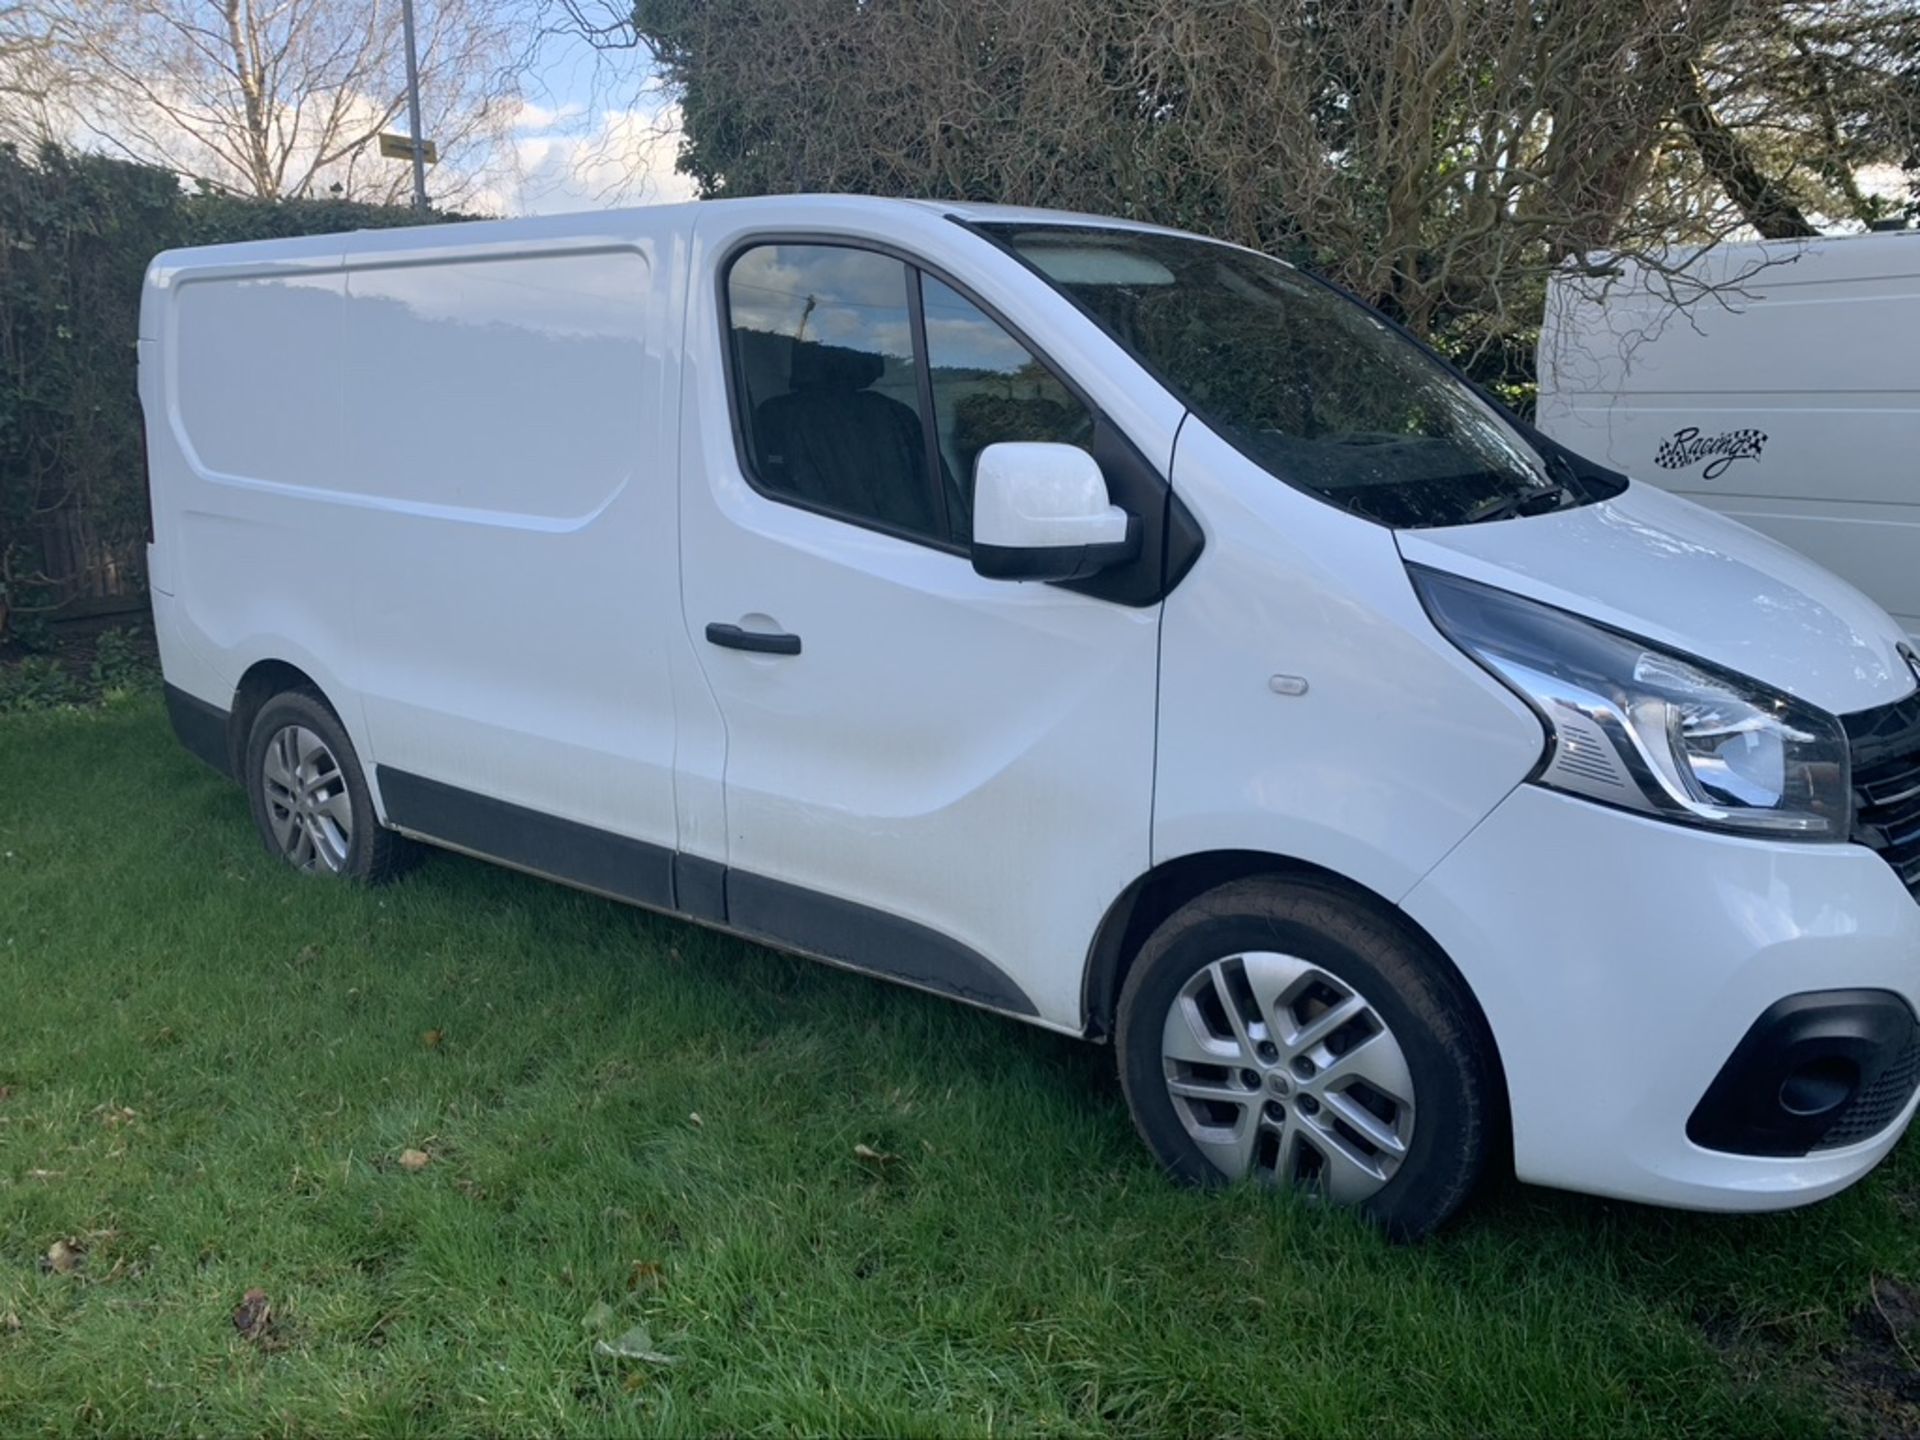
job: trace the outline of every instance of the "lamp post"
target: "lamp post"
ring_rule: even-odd
[[[423,213],[428,207],[425,177],[425,148],[420,112],[413,0],[402,0],[402,9],[406,54],[407,90],[413,176],[413,208]]]

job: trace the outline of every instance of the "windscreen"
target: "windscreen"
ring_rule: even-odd
[[[998,225],[981,227],[1075,301],[1206,423],[1278,478],[1356,515],[1396,528],[1448,526],[1536,513],[1586,502],[1590,497],[1575,478],[1558,474],[1494,409],[1439,362],[1366,308],[1281,262],[1230,246],[1192,237],[1100,227]]]

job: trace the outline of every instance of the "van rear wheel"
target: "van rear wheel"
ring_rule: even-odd
[[[1126,980],[1117,1014],[1116,1048],[1123,1087],[1142,1137],[1173,1176],[1201,1186],[1248,1180],[1361,1212],[1399,1239],[1418,1238],[1442,1224],[1469,1195],[1484,1166],[1495,1085],[1485,1026],[1457,978],[1394,919],[1361,897],[1311,880],[1258,877],[1224,885],[1177,910],[1147,941]]]
[[[316,691],[287,691],[266,702],[253,721],[246,752],[247,787],[254,819],[266,849],[303,873],[344,876],[373,884],[387,880],[404,868],[413,848],[405,838],[379,825],[357,756],[343,726]]]

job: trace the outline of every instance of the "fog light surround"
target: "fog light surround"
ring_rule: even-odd
[[[1891,991],[1857,989],[1810,992],[1783,998],[1767,1008],[1736,1045],[1688,1119],[1686,1134],[1693,1143],[1709,1150],[1753,1156],[1802,1156],[1825,1146],[1859,1143],[1882,1131],[1896,1119],[1920,1081],[1920,1025],[1906,999]]]

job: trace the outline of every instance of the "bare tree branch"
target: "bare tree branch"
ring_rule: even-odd
[[[404,67],[399,10],[390,0],[0,0],[0,5],[34,5],[47,22],[41,69],[61,76],[60,92],[43,105],[46,129],[84,137],[130,159],[163,165],[204,186],[272,198],[332,188],[351,199],[393,200],[407,183],[403,165],[361,160],[404,107]],[[420,0],[422,119],[442,158],[432,182],[437,201],[456,205],[475,190],[516,107],[521,66],[530,56],[530,15],[511,0]],[[13,70],[0,37],[0,87]]]

